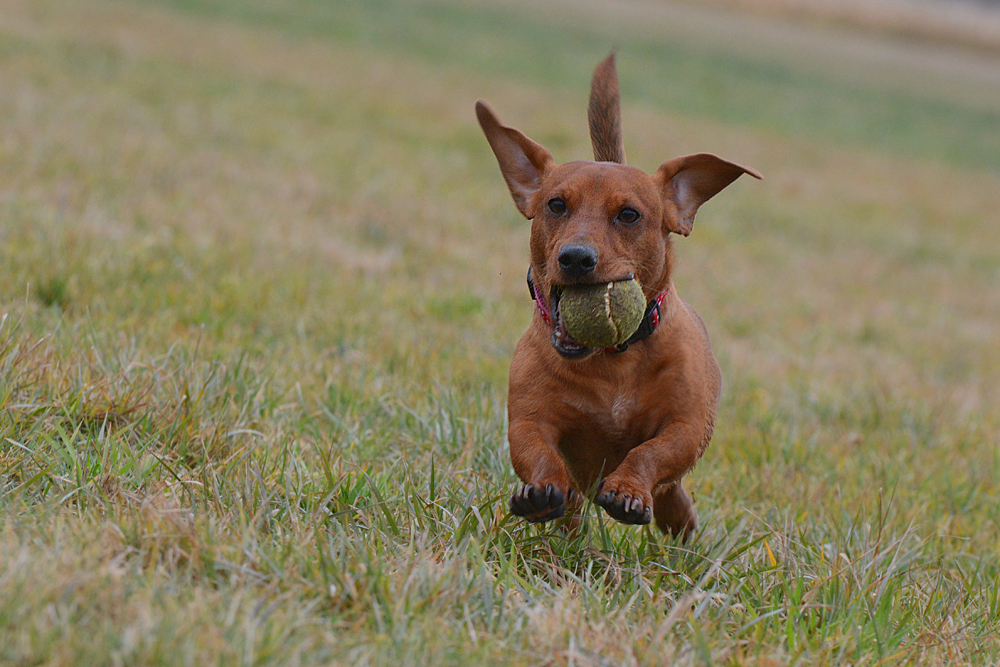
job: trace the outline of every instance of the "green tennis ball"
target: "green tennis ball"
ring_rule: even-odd
[[[645,297],[638,280],[632,279],[600,284],[564,287],[559,304],[560,313],[567,332],[577,342],[588,347],[612,347],[627,341],[641,324],[646,308]]]

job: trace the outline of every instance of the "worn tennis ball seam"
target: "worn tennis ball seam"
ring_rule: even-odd
[[[610,321],[615,330],[617,339],[621,339],[622,330],[613,316],[611,308],[611,291],[614,287],[614,281],[608,283],[604,293],[605,315]]]

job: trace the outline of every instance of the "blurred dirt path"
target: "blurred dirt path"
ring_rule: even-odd
[[[569,22],[601,27],[614,39],[616,46],[626,48],[630,39],[646,36],[669,37],[700,51],[708,47],[765,61],[777,62],[799,70],[829,74],[877,87],[952,96],[971,106],[993,109],[1000,108],[1000,51],[976,50],[935,40],[921,40],[889,33],[865,30],[777,16],[768,16],[712,7],[655,0],[552,0],[545,4],[524,0],[503,0],[505,4],[517,6],[525,12],[552,22],[553,26]],[[984,10],[984,16],[994,17],[1000,24],[1000,14]]]

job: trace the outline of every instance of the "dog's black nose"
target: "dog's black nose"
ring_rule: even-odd
[[[569,279],[580,279],[594,271],[598,262],[598,249],[590,245],[574,244],[568,244],[561,248],[558,256],[559,266]]]

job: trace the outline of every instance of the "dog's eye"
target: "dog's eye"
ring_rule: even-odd
[[[547,207],[550,212],[555,215],[561,215],[565,213],[567,209],[564,201],[560,198],[552,198],[547,203]]]
[[[626,225],[630,225],[636,223],[640,219],[641,215],[634,209],[626,207],[619,212],[615,219],[618,222]]]

